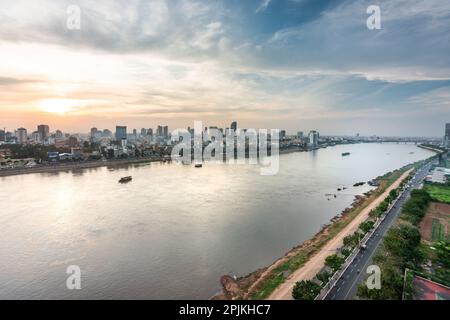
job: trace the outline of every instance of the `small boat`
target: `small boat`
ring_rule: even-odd
[[[349,156],[350,154],[350,152],[346,152],[342,153],[342,156]]]
[[[132,181],[132,177],[130,176],[126,176],[128,177],[122,177],[119,181],[119,183],[127,183]]]
[[[196,163],[195,166],[195,168],[202,168],[202,163]]]

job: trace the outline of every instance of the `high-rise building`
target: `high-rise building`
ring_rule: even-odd
[[[158,126],[157,129],[157,137],[163,138],[167,138],[168,136],[168,126]]]
[[[300,131],[298,132],[297,133],[297,138],[299,139],[303,139],[303,133],[304,132]]]
[[[0,130],[0,142],[2,142],[6,141],[6,135],[5,130]]]
[[[93,138],[94,138],[98,131],[98,129],[94,127],[95,128],[91,128],[90,133],[90,137]]]
[[[280,132],[279,139],[282,140],[286,138],[286,130],[281,130]]]
[[[147,130],[144,128],[142,128],[141,131],[141,136],[143,137],[147,135]]]
[[[309,134],[309,145],[314,148],[318,146],[319,136],[319,132],[312,130]]]
[[[125,126],[116,126],[116,131],[115,136],[117,141],[127,140],[127,127]]]
[[[156,136],[158,137],[162,137],[163,133],[163,131],[162,126],[158,125],[156,132]]]
[[[50,133],[49,126],[47,125],[40,125],[37,127],[37,131],[39,135],[39,137],[42,143],[43,141],[49,137],[49,131]]]
[[[153,130],[154,129],[150,128],[148,129],[147,130],[147,135],[151,137],[153,136]]]
[[[450,123],[446,123],[445,130],[444,143],[444,147],[449,148],[450,148]]]
[[[24,128],[21,128],[17,129],[16,138],[17,136],[17,142],[20,144],[26,144],[28,139],[27,130]]]
[[[235,121],[234,120],[231,124],[230,129],[236,132],[237,128],[237,122]]]

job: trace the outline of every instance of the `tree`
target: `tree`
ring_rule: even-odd
[[[381,280],[381,290],[375,289],[368,289],[366,283],[362,283],[358,288],[357,292],[357,296],[362,298],[366,298],[374,300],[402,300],[403,284],[403,273],[399,272],[394,268],[390,267],[385,267],[387,268],[383,268]]]
[[[303,280],[296,283],[293,289],[292,295],[295,300],[314,300],[319,293],[320,293],[321,287],[317,284],[309,280],[307,281]]]
[[[351,250],[347,249],[345,249],[345,248],[341,250],[341,254],[345,257],[347,257],[351,254]]]
[[[364,234],[368,233],[373,227],[374,226],[374,222],[369,220],[370,221],[366,221],[360,224],[359,228],[364,232]]]
[[[390,201],[396,200],[395,199],[398,195],[398,190],[396,189],[394,189],[390,191],[389,196]]]
[[[343,240],[343,242],[344,246],[354,248],[352,247],[356,247],[359,243],[359,238],[360,238],[358,233],[354,233],[353,235],[346,236]]]
[[[436,250],[436,254],[439,260],[439,262],[443,264],[446,268],[450,268],[450,243],[446,241],[437,241],[433,246]]]
[[[339,255],[333,254],[335,255],[328,256],[325,260],[325,265],[329,267],[334,271],[335,271],[339,270],[341,266],[344,262],[345,261],[344,258],[337,256]]]
[[[406,219],[415,225],[418,225],[424,216],[427,210],[428,204],[431,200],[430,196],[425,190],[421,189],[422,190],[413,190],[411,193],[411,197],[403,206],[403,212],[405,215]]]
[[[319,280],[324,284],[328,283],[329,280],[331,276],[331,274],[326,271],[322,271],[324,272],[317,274],[317,276],[316,276],[318,280]]]
[[[400,227],[390,229],[384,239],[383,243],[385,247],[392,255],[396,256],[400,259],[399,263],[402,268],[412,264],[413,265],[417,264],[422,258],[422,254],[419,249],[420,241],[420,233],[417,228],[405,225],[398,226]]]

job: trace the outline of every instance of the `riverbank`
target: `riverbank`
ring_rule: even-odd
[[[361,196],[357,196],[352,205],[336,216],[320,231],[311,239],[306,241],[300,246],[295,247],[268,267],[260,269],[244,277],[235,280],[229,276],[222,276],[221,281],[224,291],[212,298],[215,299],[292,299],[291,292],[294,285],[297,281],[314,277],[323,267],[325,258],[337,250],[341,246],[344,237],[353,233],[360,223],[366,220],[371,210],[375,208],[388,196],[390,191],[398,186],[421,161],[386,174],[378,179],[380,183],[379,187]]]
[[[389,195],[390,191],[398,188],[402,181],[407,178],[413,169],[410,169],[405,172],[380,195],[377,197],[366,206],[337,234],[325,245],[302,267],[296,271],[268,297],[272,300],[285,300],[292,299],[292,290],[296,282],[303,280],[311,280],[324,267],[326,257],[337,252],[339,248],[343,246],[343,239],[347,236],[351,235],[358,229],[360,224],[367,220],[371,211],[376,209]]]
[[[23,168],[7,169],[0,170],[0,177],[14,176],[18,175],[40,173],[47,173],[62,172],[67,171],[88,169],[104,167],[115,167],[127,165],[139,164],[164,161],[164,158],[146,158],[144,159],[129,159],[109,161],[78,162],[56,164],[54,165],[39,166],[27,168]]]

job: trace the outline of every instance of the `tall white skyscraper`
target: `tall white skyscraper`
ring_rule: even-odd
[[[312,130],[309,134],[309,145],[314,148],[318,146],[319,136],[319,132]]]

